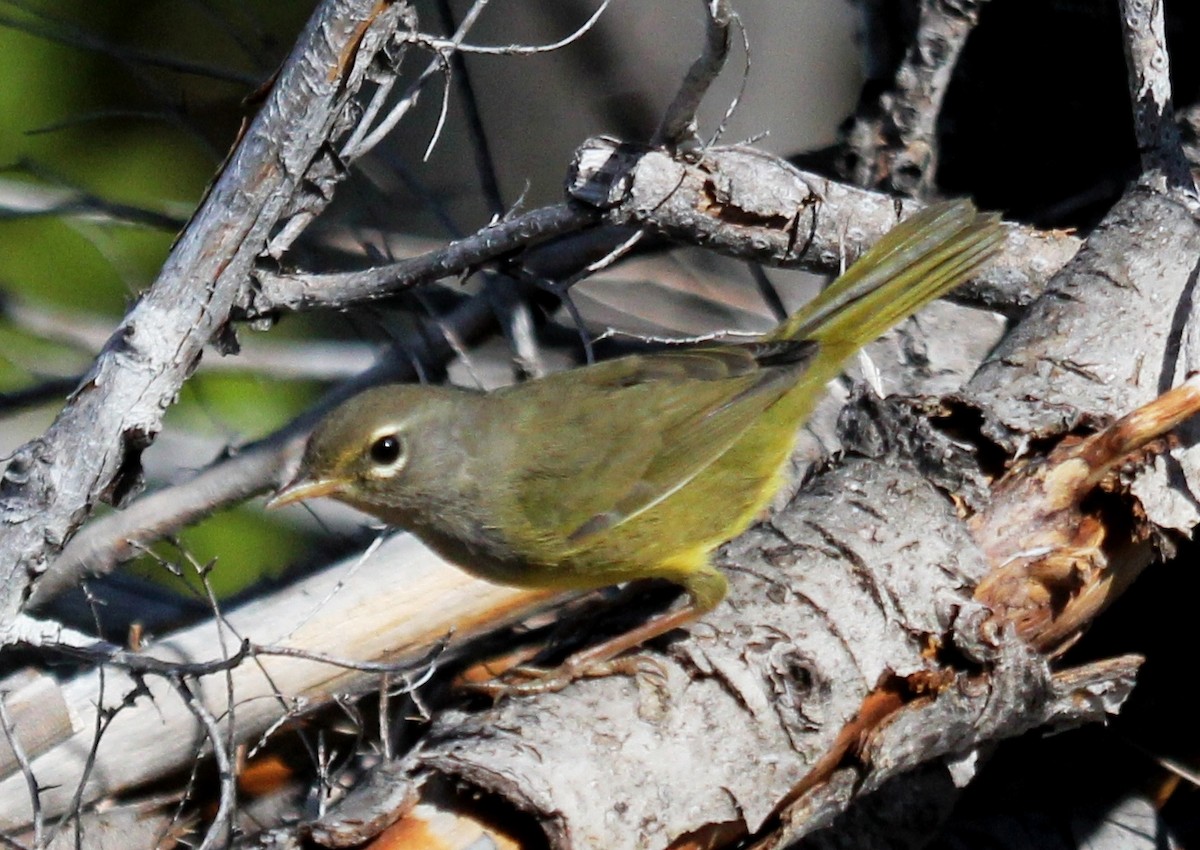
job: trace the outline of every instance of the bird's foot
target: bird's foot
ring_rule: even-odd
[[[514,666],[503,677],[481,682],[463,683],[465,689],[488,695],[495,699],[505,696],[526,696],[557,692],[577,679],[619,675],[646,679],[659,688],[664,687],[667,680],[667,671],[658,659],[641,653],[612,659],[596,660],[584,658],[581,663],[572,657],[558,667],[548,669],[525,665]]]

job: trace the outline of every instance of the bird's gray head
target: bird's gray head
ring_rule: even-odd
[[[317,425],[308,441],[297,476],[270,500],[269,508],[319,496],[330,496],[393,522],[392,514],[409,511],[416,502],[445,486],[448,471],[463,463],[461,446],[455,445],[455,437],[477,394],[451,388],[410,385],[390,385],[370,389],[350,399],[332,411]]]

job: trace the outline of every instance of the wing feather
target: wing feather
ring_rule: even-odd
[[[527,424],[523,448],[531,457],[521,480],[514,482],[518,504],[534,533],[585,546],[663,502],[720,458],[797,379],[796,371],[806,368],[817,348],[811,342],[680,349],[610,361],[543,379],[541,393],[553,387],[562,393],[562,402],[538,413],[536,421]],[[590,441],[586,452],[577,445],[583,439]],[[505,392],[520,394],[520,385]]]

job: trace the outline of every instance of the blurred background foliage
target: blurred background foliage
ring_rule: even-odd
[[[240,102],[255,80],[265,81],[302,21],[305,9],[286,3],[227,4],[220,10],[189,2],[0,3],[0,115],[0,159],[7,181],[28,175],[45,187],[78,188],[109,201],[164,213],[181,223],[191,211],[232,139],[243,111]],[[0,274],[8,291],[66,306],[78,306],[83,298],[89,310],[118,316],[133,296],[152,280],[174,235],[170,229],[127,226],[69,218],[41,217],[4,221]],[[209,71],[223,70],[227,79],[215,79]],[[234,38],[239,30],[258,33]]]
[[[271,74],[309,11],[302,3],[123,2],[0,2],[0,80],[0,193],[30,212],[67,197],[72,207],[66,215],[0,213],[0,281],[7,305],[47,311],[62,323],[65,337],[76,322],[111,328],[157,273],[176,234],[200,198],[247,112],[242,99]],[[307,394],[251,375],[197,375],[169,417],[169,427],[236,441],[287,421]],[[184,545],[203,561],[226,553],[235,569],[213,570],[214,584],[221,592],[232,591],[264,570],[278,567],[292,537],[240,511],[187,532]],[[0,329],[0,392],[15,393],[48,381],[68,385],[87,368],[96,347],[44,342],[8,309]],[[4,423],[4,450],[32,436],[48,423],[62,401],[52,394]],[[181,463],[172,478],[213,458],[211,446]],[[140,563],[139,572],[161,577],[163,570]]]

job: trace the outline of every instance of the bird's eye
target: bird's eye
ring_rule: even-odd
[[[369,454],[372,461],[381,466],[392,466],[402,457],[403,448],[400,438],[394,434],[388,434],[378,438],[370,445]]]

